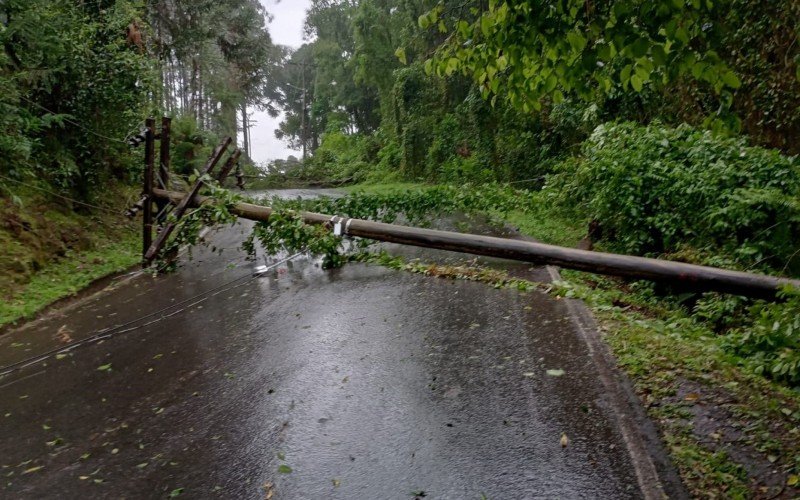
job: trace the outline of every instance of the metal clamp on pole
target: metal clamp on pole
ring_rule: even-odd
[[[349,237],[349,232],[350,226],[353,221],[353,219],[351,218],[349,218],[346,223],[344,229],[344,235],[345,237]]]
[[[343,226],[342,222],[344,219],[339,216],[333,216],[330,221],[333,226],[333,234],[336,236],[342,236]]]

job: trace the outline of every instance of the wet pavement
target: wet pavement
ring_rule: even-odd
[[[382,499],[439,498],[641,498],[635,467],[584,338],[576,332],[566,303],[537,292],[525,294],[472,282],[438,279],[361,264],[326,272],[304,256],[258,278],[251,277],[255,265],[236,250],[246,226],[221,231],[211,239],[222,254],[200,247],[176,274],[156,277],[141,274],[28,326],[0,337],[0,365],[4,366],[188,299],[193,299],[156,317],[164,319],[0,378],[0,498],[164,497],[177,494],[190,498]],[[509,263],[516,273],[546,280],[544,270]],[[410,250],[413,254],[442,260],[444,253]]]

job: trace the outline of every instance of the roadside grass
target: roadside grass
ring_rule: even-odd
[[[140,261],[141,235],[136,221],[128,221],[122,214],[124,209],[135,197],[137,189],[125,186],[114,186],[108,189],[109,195],[106,199],[114,200],[114,205],[105,206],[109,211],[75,211],[59,199],[51,199],[34,190],[16,190],[17,203],[6,202],[0,211],[7,220],[16,221],[16,227],[23,225],[28,229],[13,231],[13,227],[0,228],[0,250],[6,258],[2,262],[7,274],[3,278],[4,287],[0,304],[0,330],[31,318],[48,306],[59,300],[73,296],[99,279],[126,270]]]
[[[100,244],[92,250],[80,252],[68,251],[61,260],[48,266],[37,272],[27,284],[0,304],[0,326],[6,326],[31,317],[49,305],[61,299],[73,296],[99,279],[126,270],[140,261],[141,257],[137,247],[141,242],[141,234],[129,232]]]

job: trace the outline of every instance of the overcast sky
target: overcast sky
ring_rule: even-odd
[[[303,44],[302,34],[305,12],[309,5],[309,0],[260,0],[269,13],[273,15],[273,20],[269,25],[269,30],[274,43],[296,48]],[[275,138],[274,132],[282,118],[270,118],[267,113],[255,112],[251,119],[253,126],[251,130],[252,143],[251,147],[253,160],[258,163],[265,163],[277,158],[285,158],[289,155],[301,156],[298,152],[289,149],[284,142]]]

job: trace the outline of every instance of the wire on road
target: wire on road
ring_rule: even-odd
[[[108,339],[112,337],[141,329],[172,317],[214,297],[221,294],[248,284],[260,278],[264,272],[275,268],[304,254],[304,252],[299,252],[263,269],[255,275],[246,275],[232,280],[179,302],[112,328],[101,330],[81,340],[66,346],[51,350],[4,367],[0,368],[0,379],[8,375],[32,365],[40,363],[54,356],[67,353],[80,348]],[[135,324],[155,316],[159,317],[145,323],[137,325]],[[178,309],[168,313],[167,312],[179,306],[183,306]]]

